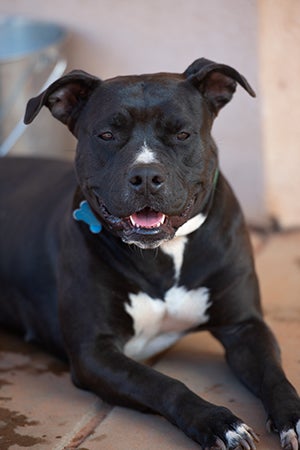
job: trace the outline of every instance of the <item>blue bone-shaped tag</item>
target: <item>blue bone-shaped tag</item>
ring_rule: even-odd
[[[98,219],[95,216],[90,207],[90,206],[86,200],[85,200],[80,203],[80,208],[73,211],[73,218],[78,221],[82,221],[89,225],[90,231],[95,234],[100,233],[102,229],[102,226]]]

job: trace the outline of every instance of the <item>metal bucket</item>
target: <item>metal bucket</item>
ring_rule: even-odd
[[[63,156],[63,152],[69,148],[71,142],[67,132],[63,126],[49,116],[49,112],[43,109],[33,124],[27,127],[22,123],[27,102],[31,97],[35,96],[63,74],[66,68],[66,62],[64,45],[68,34],[64,28],[55,24],[35,21],[20,17],[0,16],[0,156],[4,156],[9,152],[13,154],[30,154]]]

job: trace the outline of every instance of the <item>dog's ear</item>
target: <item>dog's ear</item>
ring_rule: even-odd
[[[37,115],[43,106],[48,107],[54,117],[68,126],[71,131],[73,131],[74,124],[78,117],[83,107],[96,87],[102,82],[97,78],[83,71],[75,70],[60,78],[50,85],[46,90],[36,97],[29,100],[26,110],[24,120],[25,124],[31,123]]]
[[[187,80],[197,87],[203,96],[208,102],[210,107],[216,116],[220,109],[230,101],[236,89],[237,82],[253,97],[255,97],[255,93],[245,78],[240,73],[230,66],[213,62],[204,58],[200,58],[192,63],[183,74]]]

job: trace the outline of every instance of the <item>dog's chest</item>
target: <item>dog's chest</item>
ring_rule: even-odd
[[[143,292],[136,294],[129,294],[130,303],[125,305],[126,312],[132,317],[134,329],[134,336],[125,344],[124,353],[131,358],[138,360],[146,359],[166,349],[174,343],[188,330],[196,326],[207,322],[209,318],[207,311],[209,304],[209,290],[205,287],[201,287],[197,289],[188,290],[183,286],[178,286],[176,282],[179,278],[182,263],[185,244],[187,239],[183,236],[161,246],[162,250],[173,258],[175,273],[175,284],[165,294],[164,299],[154,298]]]

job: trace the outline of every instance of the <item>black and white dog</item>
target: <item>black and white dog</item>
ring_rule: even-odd
[[[278,345],[262,318],[258,286],[249,240],[241,210],[233,193],[218,167],[218,152],[211,135],[212,124],[219,111],[232,97],[238,82],[251,96],[255,95],[245,78],[233,68],[200,58],[182,74],[161,73],[149,75],[119,77],[103,81],[82,71],[74,71],[56,81],[43,93],[28,102],[25,122],[30,123],[45,104],[53,116],[65,124],[78,139],[74,174],[70,163],[49,160],[4,158],[0,160],[0,323],[23,332],[27,340],[37,340],[51,350],[68,357],[75,385],[94,392],[109,402],[163,415],[207,450],[254,449],[257,438],[254,432],[228,409],[214,405],[198,397],[183,384],[138,362],[166,349],[187,332],[208,329],[224,346],[228,362],[241,381],[263,401],[270,426],[279,433],[282,447],[286,450],[297,450],[300,446],[300,399],[281,369]]]

